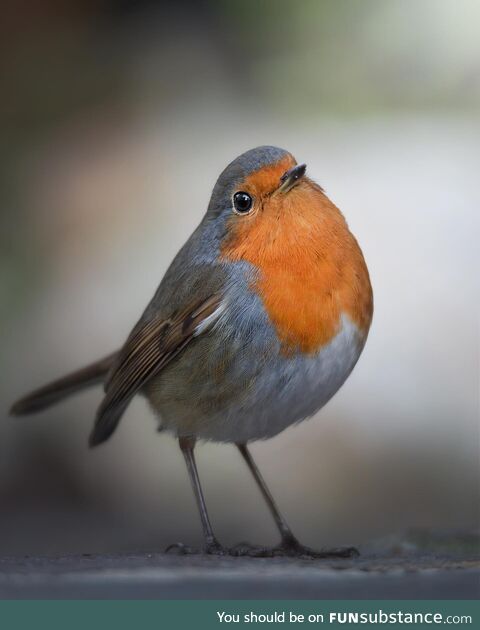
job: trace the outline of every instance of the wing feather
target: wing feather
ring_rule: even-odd
[[[155,376],[187,346],[199,331],[204,332],[215,320],[215,312],[223,312],[221,295],[213,295],[200,303],[192,304],[176,313],[168,319],[154,316],[148,319],[143,319],[136,325],[120,353],[105,385],[105,396],[98,410],[94,427],[89,439],[90,447],[104,442],[113,433],[123,413],[134,395],[151,379]],[[208,322],[208,326],[202,326],[203,322]]]

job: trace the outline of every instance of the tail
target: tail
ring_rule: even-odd
[[[116,358],[118,353],[116,352],[100,360],[34,391],[16,402],[11,408],[10,413],[15,416],[28,414],[38,412],[54,404],[75,393],[91,386],[98,384],[104,381]]]

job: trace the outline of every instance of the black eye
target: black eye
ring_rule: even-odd
[[[234,194],[233,200],[235,209],[238,213],[242,214],[246,213],[251,209],[253,201],[251,196],[245,192],[238,192]]]

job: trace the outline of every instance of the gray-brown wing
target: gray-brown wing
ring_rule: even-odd
[[[105,385],[105,396],[98,410],[94,427],[89,439],[90,446],[98,445],[108,439],[114,431],[123,413],[133,397],[148,381],[159,373],[194,337],[205,321],[217,311],[221,302],[220,295],[214,295],[199,303],[193,304],[167,319],[154,316],[139,322],[133,330],[122,349]]]

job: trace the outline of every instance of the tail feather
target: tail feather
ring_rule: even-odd
[[[127,401],[125,404],[117,406],[111,410],[109,414],[103,417],[101,415],[104,407],[104,402],[100,407],[97,413],[97,418],[102,417],[102,422],[96,421],[89,437],[89,446],[94,447],[108,440],[115,430],[118,424],[130,401]]]
[[[116,352],[95,362],[34,391],[16,402],[12,407],[10,411],[11,415],[24,415],[38,412],[50,406],[79,391],[104,381],[114,362],[117,356]]]

